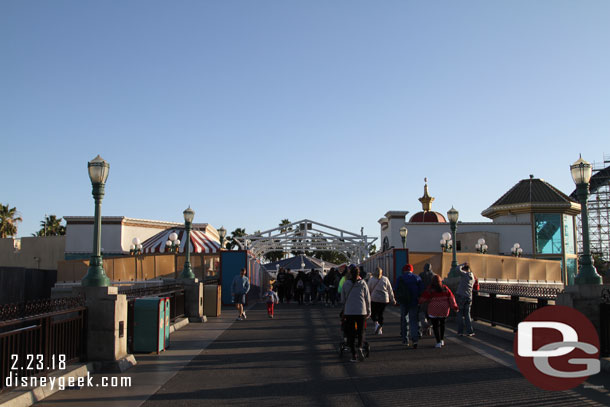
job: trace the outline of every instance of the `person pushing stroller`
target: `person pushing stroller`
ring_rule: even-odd
[[[360,276],[360,270],[355,266],[350,266],[350,278],[346,280],[342,288],[341,297],[344,307],[342,314],[344,321],[344,329],[348,344],[352,355],[351,362],[363,361],[365,356],[363,349],[363,341],[365,322],[371,315],[371,303],[369,290],[367,284]]]

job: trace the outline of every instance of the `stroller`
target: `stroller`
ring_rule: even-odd
[[[343,357],[344,352],[351,352],[351,349],[348,343],[348,340],[345,333],[345,330],[347,322],[347,318],[341,313],[340,318],[340,336],[342,340],[339,344],[338,349],[339,357]],[[362,348],[363,352],[365,358],[368,358],[370,354],[370,344],[363,338]],[[366,322],[365,320],[363,335],[366,331]]]

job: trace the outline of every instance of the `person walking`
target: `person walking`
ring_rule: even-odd
[[[270,318],[274,318],[274,305],[279,303],[279,298],[277,294],[273,290],[271,286],[270,285],[268,289],[263,295],[263,299],[265,300],[267,308],[268,316]]]
[[[420,304],[419,311],[419,319],[422,332],[428,335],[431,335],[431,321],[428,320],[427,315],[427,303]],[[419,275],[422,280],[422,286],[424,291],[430,287],[433,278],[436,274],[432,270],[432,265],[429,263],[425,263],[423,271]]]
[[[367,284],[360,278],[358,268],[354,266],[350,271],[350,278],[345,281],[342,288],[341,298],[344,304],[343,315],[346,319],[345,326],[345,332],[352,355],[351,362],[364,361],[363,345],[364,327],[366,319],[371,315],[371,304],[370,293]],[[354,343],[357,339],[357,344]]]
[[[286,292],[287,276],[285,271],[284,268],[279,268],[279,271],[277,276],[278,290],[278,296],[281,303],[283,303],[286,298]]]
[[[459,336],[464,336],[464,328],[465,326],[467,336],[475,336],[472,324],[470,313],[471,309],[473,293],[473,289],[476,279],[470,268],[469,264],[465,263],[460,269],[460,280],[456,294],[457,304],[459,308],[457,316],[458,322],[458,327],[457,332]]]
[[[419,334],[418,311],[418,300],[422,292],[422,281],[420,277],[413,273],[413,266],[407,263],[402,270],[403,272],[397,281],[396,298],[400,305],[401,311],[401,336],[403,345],[409,346],[409,335],[410,337],[412,346],[415,350],[418,344]]]
[[[231,285],[231,292],[233,299],[235,305],[238,312],[238,316],[235,320],[241,321],[247,318],[244,310],[244,306],[246,302],[246,295],[250,289],[250,283],[248,277],[246,277],[246,269],[242,268],[239,275],[234,278]]]
[[[430,286],[422,294],[419,300],[420,304],[428,303],[427,311],[427,315],[432,324],[433,329],[436,340],[435,348],[441,348],[444,344],[445,321],[448,316],[451,309],[458,310],[458,307],[454,295],[447,286],[443,284],[440,276],[434,275]]]
[[[381,267],[377,267],[373,275],[368,282],[368,286],[371,298],[371,318],[375,323],[375,328],[374,333],[380,335],[383,333],[382,329],[384,321],[384,311],[386,306],[390,303],[395,304],[396,302],[391,284],[388,278],[384,276]]]

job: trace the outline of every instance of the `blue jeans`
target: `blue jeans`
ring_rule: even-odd
[[[459,308],[459,312],[457,313],[458,325],[457,334],[464,334],[464,324],[466,328],[466,334],[470,334],[474,333],[472,326],[471,317],[470,313],[472,300],[469,298],[458,296],[457,299],[457,303]]]
[[[418,305],[414,305],[408,306],[409,305],[400,304],[401,312],[401,337],[404,341],[408,340],[409,334],[410,332],[410,338],[413,342],[417,342],[419,338]]]

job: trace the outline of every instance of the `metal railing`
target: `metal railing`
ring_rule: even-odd
[[[127,345],[129,353],[133,351],[134,319],[134,315],[135,299],[145,297],[168,297],[170,300],[170,319],[173,323],[177,318],[185,316],[185,299],[184,286],[177,284],[166,284],[149,287],[137,287],[137,288],[126,286],[119,288],[119,293],[127,295],[128,307],[127,330]]]
[[[68,297],[0,306],[0,391],[5,390],[7,376],[27,377],[45,375],[55,370],[63,370],[68,364],[84,357],[86,346],[86,310],[83,297]]]
[[[563,290],[563,286],[555,284],[536,284],[502,283],[480,282],[480,291],[473,294],[472,313],[473,320],[479,320],[490,322],[492,326],[498,325],[510,328],[516,331],[519,323],[536,310],[547,305],[549,301],[554,301],[559,293]]]

